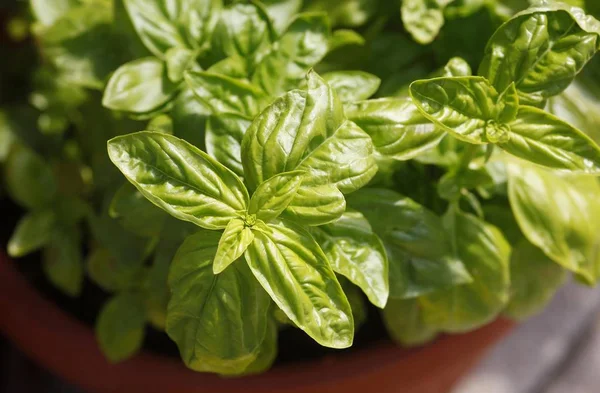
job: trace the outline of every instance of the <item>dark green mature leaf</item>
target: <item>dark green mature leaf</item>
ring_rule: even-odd
[[[290,172],[285,172],[274,176],[259,185],[250,200],[248,211],[249,214],[256,214],[256,217],[266,222],[278,217],[288,206],[294,198],[304,179],[305,172],[299,171],[294,171]]]
[[[175,217],[185,221],[189,221],[206,229],[223,229],[230,220],[245,212],[249,197],[245,187],[240,179],[235,174],[206,154],[188,143],[173,136],[154,132],[142,132],[113,138],[108,144],[109,157],[135,187],[149,200]]]
[[[539,106],[543,104],[547,98],[558,94],[568,87],[575,77],[596,52],[599,46],[600,22],[587,15],[580,9],[559,3],[553,3],[531,8],[518,14],[499,28],[489,41],[478,73],[488,78],[498,91],[506,89],[511,83],[515,83],[522,104]]]
[[[19,147],[14,149],[9,156],[4,168],[4,179],[7,190],[12,199],[24,207],[29,209],[44,208],[49,204],[56,194],[57,190],[57,185],[51,167],[38,155],[29,149],[24,147]]]
[[[67,295],[72,297],[76,297],[80,294],[83,283],[83,270],[82,253],[80,247],[80,240],[77,232],[72,228],[57,228],[52,233],[51,238],[44,250],[43,269],[50,282]]]
[[[521,106],[516,120],[510,123],[509,139],[505,142],[498,144],[502,149],[518,157],[547,167],[575,172],[594,174],[600,174],[600,147],[590,138],[580,131],[569,124],[542,110],[533,107]]]
[[[168,216],[161,210],[148,201],[135,187],[126,182],[115,194],[111,202],[109,209],[109,215],[113,218],[118,219],[122,226],[129,231],[139,236],[149,237],[159,235],[165,221]]]
[[[182,0],[174,2],[167,0],[124,0],[126,8],[134,27],[145,46],[155,55],[162,58],[167,50],[174,47],[186,47],[191,49],[202,48],[209,44],[211,35],[217,20],[218,12],[222,5],[222,0]]]
[[[301,226],[288,222],[265,224],[257,224],[252,228],[256,238],[246,251],[245,258],[256,278],[275,302],[295,324],[321,345],[334,348],[345,348],[352,345],[354,330],[354,324],[350,305],[330,266],[326,256],[310,234]]]
[[[144,330],[146,319],[143,298],[139,293],[123,293],[115,296],[106,303],[100,312],[96,324],[96,334],[99,345],[102,351],[108,360],[113,363],[122,361],[132,356],[141,349],[144,336]]]
[[[262,8],[255,4],[247,4],[237,3],[225,9],[221,14],[220,19],[215,29],[213,37],[212,49],[221,52],[222,57],[239,56],[245,59],[252,59],[270,45],[273,33],[268,16]]]
[[[438,129],[433,123],[422,114],[409,98],[383,98],[373,100],[361,101],[345,106],[347,117],[368,133],[372,140],[376,151],[383,156],[399,160],[406,160],[414,158],[424,151],[428,150],[437,145],[446,134],[443,130]]]
[[[166,77],[165,63],[154,57],[148,57],[124,64],[112,75],[105,90],[102,103],[105,107],[116,110],[138,113],[144,113],[153,111],[164,105],[173,98],[180,86],[172,82]]]
[[[269,99],[267,95],[257,87],[244,80],[234,78],[210,72],[187,72],[185,78],[187,83],[199,99],[211,110],[213,115],[218,116],[225,114],[231,114],[240,116],[253,117],[268,103]]]
[[[220,234],[216,232],[203,230],[187,238],[175,255],[169,275],[169,284],[172,294],[168,310],[166,331],[177,344],[185,364],[193,370],[214,372],[222,374],[241,374],[256,359],[266,336],[270,301],[268,296],[253,278],[247,266],[243,263],[235,263],[219,275],[213,274],[212,264],[217,251]]]
[[[446,6],[454,0],[402,0],[401,15],[404,26],[417,42],[424,44],[428,44],[432,42],[439,33],[444,23],[444,16],[443,12]]]
[[[564,269],[550,259],[538,248],[525,239],[521,239],[519,243],[514,246],[511,256],[511,292],[510,301],[504,313],[514,319],[524,319],[530,317],[540,311],[550,302],[557,290],[564,283],[567,276]]]
[[[426,325],[421,306],[417,298],[413,299],[390,299],[383,312],[383,320],[387,330],[393,340],[403,346],[408,347],[418,346],[422,345],[436,337],[437,333],[436,329],[430,326]]]
[[[57,219],[54,211],[50,209],[43,209],[45,210],[31,212],[24,216],[18,223],[8,243],[7,248],[8,254],[12,257],[21,257],[35,251],[49,242],[56,224]]]
[[[217,251],[214,259],[213,268],[214,274],[219,274],[224,270],[232,263],[242,256],[245,251],[253,240],[254,236],[249,226],[247,226],[245,221],[241,219],[232,219],[228,224],[220,238]]]
[[[341,103],[331,88],[315,73],[311,72],[308,77],[308,90],[294,90],[279,98],[258,116],[254,120],[244,137],[242,149],[245,153],[242,158],[247,183],[253,191],[264,181],[280,173],[299,170],[307,173],[296,197],[285,211],[296,219],[311,225],[323,224],[334,220],[340,216],[344,209],[345,203],[343,193],[349,193],[365,185],[373,176],[377,169],[372,153],[373,147],[370,137],[351,121],[345,120]]]
[[[538,247],[550,258],[567,269],[576,273],[590,284],[596,283],[600,277],[600,254],[598,250],[600,246],[600,204],[597,199],[600,194],[600,185],[595,178],[586,176],[562,175],[520,160],[507,160],[509,179],[509,198],[512,209],[523,233],[531,243]]]
[[[378,307],[383,308],[387,301],[389,293],[388,270],[388,263],[384,247],[379,237],[375,235],[369,223],[361,213],[353,211],[347,211],[337,221],[323,226],[312,228],[311,232],[323,250],[335,272],[341,274],[363,290],[371,302]]]
[[[290,89],[297,87],[299,82],[303,79],[307,71],[321,60],[327,52],[328,39],[330,34],[330,28],[327,15],[319,13],[304,13],[297,16],[277,42],[258,64],[252,78],[253,83],[259,86],[270,95],[276,96]]]
[[[324,74],[323,79],[329,84],[331,88],[335,90],[342,102],[352,102],[362,100],[366,100],[376,92],[380,85],[381,81],[377,76],[361,71],[337,71]]]
[[[470,282],[471,278],[462,262],[452,249],[451,243],[440,218],[430,211],[410,199],[390,190],[380,189],[362,189],[348,196],[348,205],[365,215],[384,244],[389,262],[389,272],[390,298],[412,298],[453,286]]]
[[[499,94],[495,89],[484,77],[443,77],[432,79],[413,82],[410,87],[410,94],[413,101],[425,117],[442,129],[449,132],[454,136],[469,143],[480,144],[490,142],[495,143],[506,139],[507,130],[505,124],[516,118],[519,101],[513,84],[504,93]]]

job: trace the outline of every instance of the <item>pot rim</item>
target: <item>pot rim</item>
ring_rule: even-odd
[[[428,346],[412,349],[402,349],[391,342],[384,342],[346,354],[329,356],[317,361],[302,362],[274,367],[266,373],[238,378],[225,378],[211,374],[194,372],[188,369],[177,359],[158,355],[145,351],[119,364],[110,364],[101,353],[96,341],[93,329],[61,309],[40,294],[13,265],[12,261],[0,249],[0,329],[14,344],[35,361],[70,382],[94,392],[135,392],[137,388],[144,387],[144,392],[157,391],[224,393],[229,392],[315,392],[317,387],[346,385],[351,386],[367,386],[374,381],[380,381],[384,375],[392,375],[403,384],[428,384],[435,375],[455,373],[458,366],[469,368],[481,355],[487,347],[511,329],[515,322],[499,319],[478,330],[465,334],[442,336]]]

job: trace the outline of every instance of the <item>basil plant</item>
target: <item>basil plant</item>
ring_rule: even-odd
[[[7,251],[15,259],[39,250],[46,278],[68,296],[85,296],[86,286],[99,287],[105,301],[95,318],[98,344],[111,362],[121,361],[141,350],[148,324],[173,339],[186,366],[197,371],[240,376],[264,371],[276,361],[279,331],[298,328],[321,346],[340,349],[352,346],[356,331],[380,315],[392,339],[403,346],[423,345],[442,333],[470,332],[504,315],[521,320],[542,309],[570,274],[581,284],[593,286],[600,280],[600,132],[600,65],[592,59],[600,47],[600,11],[594,2],[415,0],[277,0],[251,1],[199,0],[29,0],[31,31],[39,57],[27,72],[30,87],[25,96],[3,101],[0,116],[0,156],[3,190],[26,211],[8,241]]]

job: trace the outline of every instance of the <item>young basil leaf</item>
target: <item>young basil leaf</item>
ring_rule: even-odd
[[[345,295],[330,266],[326,256],[310,234],[301,226],[288,222],[266,224],[259,223],[252,228],[256,238],[245,253],[246,260],[256,278],[275,302],[295,324],[321,345],[334,348],[345,348],[351,346],[354,333],[354,326],[351,308]]]
[[[465,268],[466,261],[462,261],[453,251],[449,237],[443,227],[441,218],[410,199],[390,190],[380,189],[364,189],[347,196],[349,206],[361,212],[372,224],[374,230],[384,243],[389,263],[390,298],[412,298],[450,287],[471,282],[471,277]]]
[[[206,70],[211,73],[224,75],[236,79],[247,79],[249,74],[249,65],[247,60],[239,56],[231,56],[215,63],[210,67]]]
[[[200,100],[211,110],[213,115],[231,114],[252,117],[256,115],[268,102],[268,98],[265,93],[255,86],[246,81],[208,72],[187,72],[185,75],[186,82]]]
[[[514,246],[511,256],[511,294],[510,301],[504,313],[510,317],[521,320],[532,316],[543,309],[553,297],[556,292],[562,285],[567,277],[565,269],[551,260],[538,248],[525,239],[521,239],[519,243]]]
[[[226,8],[222,13],[213,35],[212,49],[222,53],[222,57],[238,56],[245,59],[252,59],[271,43],[272,34],[270,22],[268,16],[263,9],[256,4],[243,4],[239,3]]]
[[[383,156],[397,160],[409,160],[430,149],[437,145],[446,134],[443,130],[436,128],[434,124],[422,114],[409,98],[382,98],[373,100],[361,101],[346,105],[345,110],[349,119],[354,122],[370,136],[377,152]]]
[[[144,273],[142,264],[126,264],[120,263],[117,259],[112,256],[110,250],[100,247],[93,250],[88,256],[86,263],[86,270],[87,274],[92,281],[106,292],[111,292],[135,289],[140,283]]]
[[[21,257],[35,251],[48,243],[51,238],[52,232],[56,224],[56,216],[54,211],[49,209],[31,212],[24,216],[18,223],[8,243],[7,248],[8,255],[12,257]]]
[[[127,63],[118,68],[111,77],[105,89],[102,104],[106,107],[115,110],[137,113],[151,112],[164,105],[171,100],[179,89],[178,85],[169,81],[166,77],[164,63],[159,59],[152,57],[147,57]]]
[[[263,0],[262,2],[274,28],[278,32],[283,32],[293,18],[300,10],[303,4],[302,0]]]
[[[306,2],[306,8],[311,11],[319,11],[326,12],[331,19],[333,25],[337,25],[351,27],[357,27],[365,24],[368,20],[376,15],[380,5],[380,1],[364,0],[340,0],[336,1],[324,0],[312,0]]]
[[[268,296],[252,276],[247,266],[242,263],[235,264],[217,276],[213,272],[212,265],[217,252],[220,233],[213,231],[201,230],[187,238],[177,252],[173,260],[169,276],[169,285],[172,291],[172,295],[168,308],[166,332],[177,343],[183,360],[188,367],[197,371],[215,372],[221,374],[241,374],[256,358],[267,333],[268,313],[270,301]]]
[[[129,183],[125,183],[116,193],[111,202],[109,209],[109,215],[113,218],[117,218],[123,227],[129,231],[139,236],[146,237],[150,237],[159,235],[167,216],[164,212],[151,203],[134,187]]]
[[[252,77],[252,82],[260,87],[270,95],[276,96],[290,89],[295,88],[305,75],[307,71],[321,60],[327,52],[328,39],[330,34],[330,28],[327,15],[319,13],[304,13],[297,16],[277,42],[258,64]]]
[[[206,123],[206,152],[240,176],[243,176],[243,168],[241,160],[241,145],[243,137],[252,122],[247,118],[242,116],[230,114],[223,114],[209,117]]]
[[[245,135],[242,145],[242,162],[247,182],[253,190],[266,180],[277,174],[294,170],[306,171],[306,175],[297,195],[285,211],[298,220],[311,225],[323,224],[337,219],[343,211],[345,203],[342,193],[351,192],[366,184],[374,175],[377,170],[372,153],[373,148],[371,140],[368,135],[352,122],[345,120],[341,103],[331,88],[316,73],[312,72],[308,75],[308,90],[293,90],[275,101],[255,119]]]
[[[443,77],[413,82],[410,86],[410,94],[413,101],[425,117],[442,129],[449,132],[457,138],[473,144],[494,143],[505,140],[507,132],[505,123],[513,119],[517,112],[518,99],[514,85],[502,94],[498,93],[486,79],[481,77]]]
[[[249,201],[248,214],[256,214],[256,217],[266,222],[278,217],[292,201],[301,185],[304,178],[304,172],[300,171],[294,171],[290,172],[285,172],[274,176],[259,185]]]
[[[525,162],[511,159],[507,161],[509,180],[509,199],[512,210],[523,233],[531,243],[538,247],[550,258],[565,268],[578,274],[589,284],[595,284],[600,277],[600,254],[598,254],[600,225],[600,205],[597,200],[600,193],[600,185],[596,178],[585,176],[565,176]]]
[[[375,94],[380,85],[381,81],[377,76],[361,71],[337,71],[335,72],[330,72],[323,75],[323,79],[329,84],[331,88],[335,90],[342,102],[352,102],[366,99]]]
[[[45,26],[50,26],[52,25],[72,9],[82,4],[82,0],[31,0],[30,2],[31,10],[35,17],[36,22],[43,24]]]
[[[153,203],[178,219],[191,222],[206,229],[223,229],[230,220],[245,212],[249,198],[247,191],[241,180],[231,171],[200,150],[186,142],[173,136],[152,132],[140,132],[111,139],[108,143],[108,150],[111,160],[143,195]]]
[[[148,49],[161,59],[168,49],[175,47],[186,47],[191,49],[202,48],[208,45],[217,20],[216,16],[222,5],[222,0],[182,0],[175,2],[170,2],[166,0],[124,0],[125,5],[131,21],[141,40]]]
[[[500,231],[496,228],[471,215],[456,211],[449,211],[444,218],[444,227],[453,237],[453,241],[458,257],[462,260],[473,277],[473,282],[423,296],[419,300],[425,323],[444,332],[463,332],[471,330],[490,322],[502,311],[509,299],[510,287],[509,265],[510,247]]]
[[[516,120],[510,123],[509,139],[505,142],[498,145],[506,151],[520,158],[548,167],[576,172],[594,174],[600,174],[600,147],[587,136],[569,124],[542,110],[533,107],[521,106]]]
[[[184,48],[175,47],[176,48],[169,48],[165,54],[165,61],[168,79],[175,84],[183,80],[184,72],[188,69],[193,66],[197,52]]]
[[[145,331],[144,331],[146,320],[143,298],[140,293],[123,293],[113,297],[104,305],[99,314],[96,324],[96,335],[100,348],[108,360],[113,363],[119,362],[131,357],[141,349]]]
[[[4,179],[7,191],[12,199],[22,206],[33,210],[47,207],[51,202],[55,196],[58,188],[51,167],[38,155],[29,149],[20,146],[12,150],[4,167]]]
[[[557,2],[533,7],[516,15],[497,30],[489,41],[485,50],[485,56],[480,66],[479,74],[488,78],[498,91],[503,91],[514,81],[522,104],[540,106],[550,97],[558,94],[568,87],[575,77],[596,52],[600,44],[600,22],[585,14],[581,9]]]
[[[444,8],[454,0],[402,0],[401,13],[402,19],[404,26],[416,41],[422,44],[428,44],[432,42],[439,33],[444,23],[444,16],[443,14]]]
[[[339,29],[332,32],[328,42],[328,52],[330,53],[344,47],[353,45],[357,45],[361,46],[365,44],[366,41],[365,38],[358,33],[353,30],[345,29]]]
[[[476,169],[464,168],[456,169],[452,169],[443,176],[440,179],[437,186],[438,192],[441,198],[452,201],[460,198],[463,190],[474,189],[480,187],[488,187],[494,185],[494,180],[485,167]]]
[[[213,268],[214,274],[218,274],[225,270],[228,266],[242,256],[245,251],[253,240],[254,236],[251,230],[243,219],[232,219],[226,227],[219,241],[217,251],[214,259]]]
[[[330,262],[333,270],[346,277],[353,283],[362,289],[372,303],[382,309],[387,301],[389,293],[388,270],[388,263],[384,247],[378,236],[374,234],[370,224],[361,213],[353,211],[347,211],[335,222],[319,227],[311,228],[311,233],[319,244]]]
[[[78,234],[74,228],[55,228],[47,245],[44,250],[43,261],[43,266],[44,272],[52,284],[68,296],[75,297],[80,294],[84,279],[83,272],[82,254],[80,246],[80,240]]]
[[[173,119],[169,115],[163,114],[159,114],[151,119],[147,124],[146,129],[150,131],[154,131],[172,135],[173,133]]]
[[[422,345],[434,339],[437,334],[437,330],[425,323],[422,309],[418,299],[390,299],[383,311],[383,319],[386,329],[394,341],[405,347],[414,347]]]

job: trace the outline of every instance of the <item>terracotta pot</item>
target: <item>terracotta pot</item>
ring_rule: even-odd
[[[485,350],[511,329],[513,322],[499,320],[481,329],[468,334],[442,337],[430,345],[414,350],[401,349],[390,342],[348,354],[344,353],[318,361],[277,367],[262,375],[233,379],[226,379],[213,375],[191,372],[177,359],[143,353],[118,365],[109,364],[98,349],[93,330],[42,297],[13,266],[13,262],[0,252],[0,329],[14,344],[35,361],[57,375],[89,392],[158,393],[172,392],[181,393],[314,393],[357,392],[446,393],[457,380],[476,363]]]

